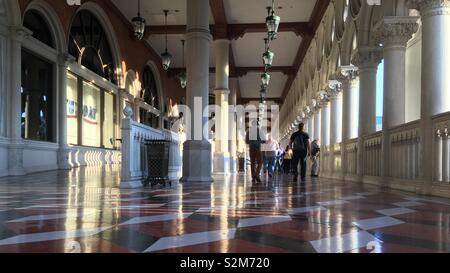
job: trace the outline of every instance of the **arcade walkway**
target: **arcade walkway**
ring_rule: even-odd
[[[374,186],[346,183],[334,180],[309,180],[304,184],[293,184],[284,176],[277,177],[274,181],[254,186],[242,175],[225,179],[216,177],[214,184],[175,184],[172,188],[158,189],[123,190],[116,187],[121,179],[117,169],[82,168],[67,172],[49,172],[31,175],[25,177],[0,179],[0,252],[224,252],[406,252],[450,252],[450,200],[413,195],[408,193],[381,189]]]

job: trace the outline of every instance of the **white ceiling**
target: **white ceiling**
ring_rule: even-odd
[[[250,98],[259,97],[259,93],[261,84],[261,73],[251,72],[241,78],[239,78],[239,82],[241,90],[241,94],[242,98]],[[277,98],[281,97],[285,84],[287,80],[287,76],[280,72],[271,72],[271,80],[267,95],[267,98]]]
[[[165,19],[163,10],[169,10],[168,21],[168,25],[186,25],[186,0],[141,0],[141,16],[146,19],[147,25],[164,25]],[[126,17],[130,19],[136,16],[138,4],[138,0],[111,0],[122,12]],[[214,20],[210,10],[210,23],[213,24]]]
[[[266,7],[271,5],[271,0],[224,0],[224,5],[228,22],[229,24],[244,23],[262,23],[267,15]],[[283,22],[305,22],[309,20],[317,0],[275,0],[276,14],[281,17]]]
[[[243,67],[262,66],[262,55],[265,49],[264,38],[268,35],[264,33],[247,33],[240,39],[232,41],[233,53],[234,53],[236,66]],[[293,32],[281,32],[277,35],[277,39],[271,42],[270,45],[271,50],[275,53],[273,64],[275,66],[291,66],[293,63],[300,45],[302,39],[300,36],[296,36]]]
[[[169,9],[168,25],[186,25],[186,0],[145,0],[140,3],[142,4],[141,13],[146,20],[148,25],[164,25],[164,9]],[[258,23],[264,23],[267,12],[265,7],[271,4],[271,0],[224,0],[225,13],[229,24]],[[241,38],[231,42],[234,55],[234,60],[237,67],[262,67],[262,54],[264,50],[264,41],[265,33],[247,33]],[[292,66],[301,43],[302,38],[291,32],[281,32],[275,41],[271,42],[271,49],[275,54],[273,66]],[[275,0],[276,12],[281,18],[283,22],[304,22],[309,21],[317,0]],[[251,72],[239,79],[242,98],[259,98],[260,73]],[[172,67],[182,67],[182,48],[180,40],[184,39],[184,35],[168,35],[168,50],[173,56]],[[268,98],[277,98],[281,97],[288,77],[280,72],[272,72],[272,78]],[[137,14],[137,0],[111,0],[118,7],[129,20]],[[148,40],[153,49],[159,54],[164,51],[164,35],[151,35]],[[214,50],[213,43],[211,43],[210,54],[210,68],[215,66]],[[214,90],[214,75],[210,75],[210,91]],[[214,23],[212,14],[210,10],[210,24]]]

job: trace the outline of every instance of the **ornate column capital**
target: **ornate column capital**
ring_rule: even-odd
[[[366,47],[362,47],[358,48],[352,56],[352,64],[353,64],[358,67],[359,70],[368,69],[376,69],[377,67],[380,63],[382,59],[383,55],[381,48],[382,47],[376,46],[364,46]]]
[[[328,107],[328,103],[330,100],[330,98],[328,92],[324,90],[323,90],[319,92],[317,97],[316,99],[318,107],[319,108],[321,108]]]
[[[347,83],[354,80],[358,77],[358,68],[354,66],[350,65],[351,66],[342,66],[340,67],[338,72],[335,77],[337,81],[339,81],[341,84],[346,83]]]
[[[374,28],[375,32],[375,37],[376,41],[383,44],[384,48],[397,47],[406,47],[407,43],[412,37],[413,34],[418,31],[419,27],[418,21],[420,17],[404,16],[388,16],[383,18],[376,24]]]
[[[18,42],[22,43],[24,40],[25,39],[31,36],[32,36],[33,32],[30,30],[24,27],[10,27],[9,32],[10,30],[10,35],[12,40]]]
[[[67,53],[62,53],[58,55],[59,64],[62,66],[67,67],[71,64],[75,63],[76,59],[71,55]]]
[[[411,9],[416,9],[420,11],[422,17],[427,17],[441,15],[450,15],[450,0],[407,0],[406,3],[407,7]]]
[[[336,79],[332,79],[334,80],[329,80],[329,85],[327,89],[327,93],[331,100],[332,100],[338,97],[342,90],[341,87],[342,83]]]

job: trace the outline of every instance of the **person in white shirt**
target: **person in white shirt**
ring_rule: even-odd
[[[273,139],[271,135],[269,134],[268,133],[266,143],[262,145],[262,149],[264,153],[266,161],[265,164],[267,167],[269,177],[271,178],[274,176],[277,157],[277,153],[280,147],[277,141]]]

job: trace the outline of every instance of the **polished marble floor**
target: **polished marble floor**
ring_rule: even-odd
[[[120,179],[118,166],[98,168],[82,168],[71,171],[48,172],[13,178],[0,178],[0,252],[80,252],[85,253],[98,252],[139,253],[144,252],[187,253],[277,253],[292,252],[297,253],[390,252],[450,252],[450,200],[416,195],[404,192],[387,190],[371,186],[324,179],[309,179],[304,183],[292,183],[289,176],[280,175],[271,180],[267,179],[261,184],[254,185],[242,174],[226,177],[216,175],[214,184],[173,184],[171,188],[118,189]]]

